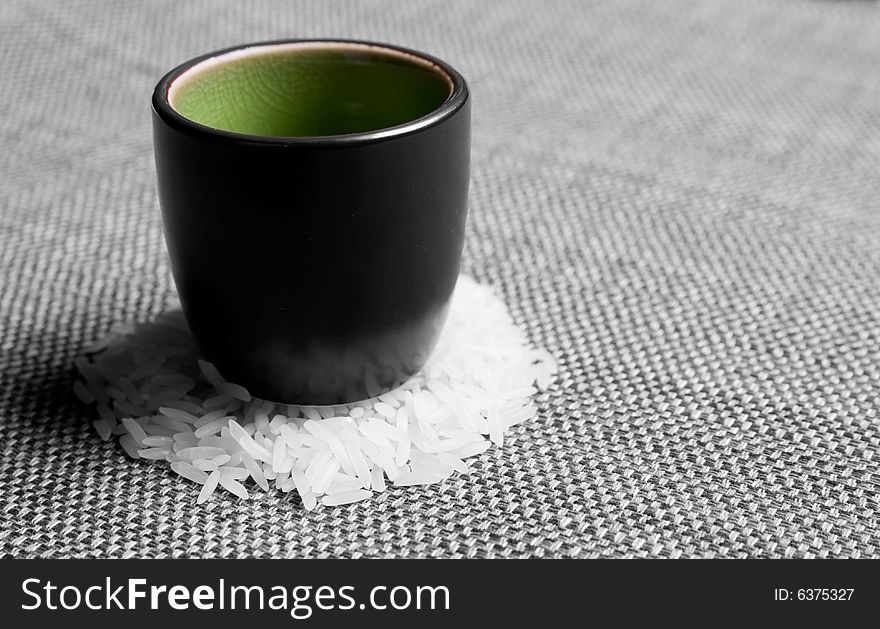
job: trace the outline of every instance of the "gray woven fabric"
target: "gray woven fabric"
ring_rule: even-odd
[[[4,0],[0,13],[0,554],[15,556],[366,556],[863,557],[879,555],[880,417],[880,10],[876,2],[732,1],[366,2],[140,1]],[[195,54],[251,40],[321,36],[377,39],[429,51],[450,61],[469,79],[474,99],[473,179],[465,271],[496,287],[533,341],[559,356],[562,373],[540,400],[540,421],[517,428],[504,449],[483,454],[470,477],[456,477],[438,487],[389,491],[368,503],[306,513],[291,495],[269,495],[244,503],[222,497],[196,508],[193,487],[163,468],[127,460],[117,445],[102,443],[87,425],[92,418],[70,393],[73,356],[115,323],[146,320],[162,312],[173,293],[154,188],[148,98],[161,73]]]

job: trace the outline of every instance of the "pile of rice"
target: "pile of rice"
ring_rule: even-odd
[[[388,482],[399,487],[440,483],[455,473],[468,474],[467,459],[503,443],[505,430],[537,416],[531,396],[551,383],[557,366],[549,352],[531,347],[501,301],[488,288],[463,275],[458,282],[446,326],[427,364],[418,374],[396,390],[362,402],[331,407],[276,404],[252,397],[244,387],[225,380],[212,364],[201,359],[179,309],[146,324],[118,327],[74,361],[83,380],[75,382],[74,392],[82,402],[96,405],[98,418],[91,424],[104,441],[116,438],[130,458],[166,462],[175,473],[201,486],[196,503],[206,502],[219,487],[244,500],[255,490],[297,492],[306,509],[354,503],[386,490]]]

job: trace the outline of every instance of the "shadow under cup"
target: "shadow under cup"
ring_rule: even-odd
[[[469,175],[470,107],[467,86],[458,72],[434,57],[392,46],[350,41],[287,41],[252,45],[216,52],[184,63],[161,79],[153,94],[154,144],[160,202],[173,273],[188,324],[205,356],[217,365],[224,377],[247,387],[255,396],[282,403],[337,404],[372,397],[398,386],[423,366],[442,329],[458,275],[465,229]]]

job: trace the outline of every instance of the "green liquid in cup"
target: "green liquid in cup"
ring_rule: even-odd
[[[186,118],[216,129],[262,136],[331,136],[372,131],[395,126],[420,118],[438,108],[451,93],[451,82],[441,71],[414,59],[361,46],[341,46],[329,48],[271,49],[225,60],[220,59],[201,68],[197,66],[178,78],[169,94],[172,107]]]

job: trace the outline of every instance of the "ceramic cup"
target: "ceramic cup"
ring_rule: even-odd
[[[468,88],[462,76],[443,61],[422,53],[389,45],[356,41],[313,41],[291,40],[247,45],[207,54],[180,65],[161,78],[152,97],[155,159],[166,242],[185,317],[203,353],[227,379],[245,385],[255,396],[282,403],[327,404],[351,402],[380,394],[401,384],[424,364],[441,331],[458,274],[465,230],[469,174],[470,108]]]

